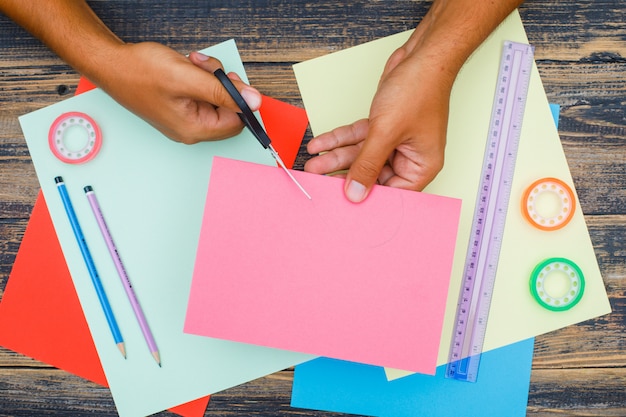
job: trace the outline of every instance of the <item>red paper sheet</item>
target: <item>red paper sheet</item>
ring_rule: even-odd
[[[0,305],[0,345],[107,387],[107,382],[69,272],[41,191],[36,201]],[[274,146],[288,167],[293,165],[308,123],[305,110],[265,96],[260,112]],[[175,413],[187,417],[203,416],[209,401],[208,396],[169,409]],[[95,88],[88,80],[81,78],[75,94]]]

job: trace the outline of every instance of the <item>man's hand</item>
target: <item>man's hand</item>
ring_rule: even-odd
[[[107,28],[84,1],[72,0],[1,0],[0,10],[44,42],[64,60],[127,108],[150,123],[171,139],[190,144],[205,140],[223,139],[232,136],[241,130],[243,125],[236,113],[238,109],[219,81],[211,73],[222,65],[215,59],[194,52],[188,58],[163,45],[147,42],[132,44],[126,44]],[[234,83],[254,111],[260,106],[261,96],[256,90],[243,83],[235,74],[231,74]]]
[[[308,151],[312,154],[323,153],[306,162],[305,171],[326,174],[348,169],[344,186],[346,197],[356,203],[363,201],[375,183],[419,191],[433,180],[443,166],[450,95],[456,75],[468,57],[505,18],[520,4],[523,0],[435,0],[429,11],[406,43],[389,58],[370,108],[369,118],[318,136],[309,142]]]
[[[354,202],[361,202],[375,183],[413,190],[421,190],[433,179],[443,166],[448,113],[448,105],[451,86],[450,76],[444,73],[436,74],[438,70],[425,61],[404,59],[407,53],[401,48],[390,58],[371,106],[369,119],[360,120],[348,126],[341,127],[312,139],[306,148],[310,154],[322,154],[309,160],[304,167],[306,171],[323,174],[349,169],[346,180],[345,189],[347,198]]]
[[[231,137],[240,131],[243,125],[237,114],[238,108],[213,73],[221,64],[217,59],[195,52],[190,54],[188,58],[160,44],[154,43],[139,43],[119,46],[119,54],[112,59],[119,63],[113,67],[128,67],[108,76],[101,77],[100,85],[118,102],[147,121],[171,139],[188,144]],[[251,108],[255,110],[261,106],[261,96],[258,91],[245,84],[234,74],[229,74],[231,78]]]

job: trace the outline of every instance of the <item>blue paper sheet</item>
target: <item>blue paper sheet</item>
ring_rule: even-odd
[[[525,416],[533,353],[534,339],[530,339],[488,352],[482,354],[478,380],[474,383],[444,378],[445,366],[438,366],[436,376],[416,374],[388,382],[383,368],[325,358],[314,359],[296,367],[291,403],[293,407],[357,414],[379,417],[415,417],[419,416],[438,417],[503,417]]]

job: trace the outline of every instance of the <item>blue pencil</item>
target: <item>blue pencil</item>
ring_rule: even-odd
[[[104,289],[95,266],[94,262],[89,250],[81,228],[62,177],[58,176],[55,180],[69,220],[84,260],[90,275],[91,279],[107,321],[115,342],[125,359],[126,357],[125,348],[123,339]]]

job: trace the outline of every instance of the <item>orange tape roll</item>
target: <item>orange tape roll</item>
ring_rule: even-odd
[[[550,231],[557,230],[567,225],[572,218],[575,210],[575,199],[572,190],[567,184],[560,180],[555,178],[543,178],[531,184],[525,192],[522,199],[522,211],[526,219],[534,226],[545,231]]]

